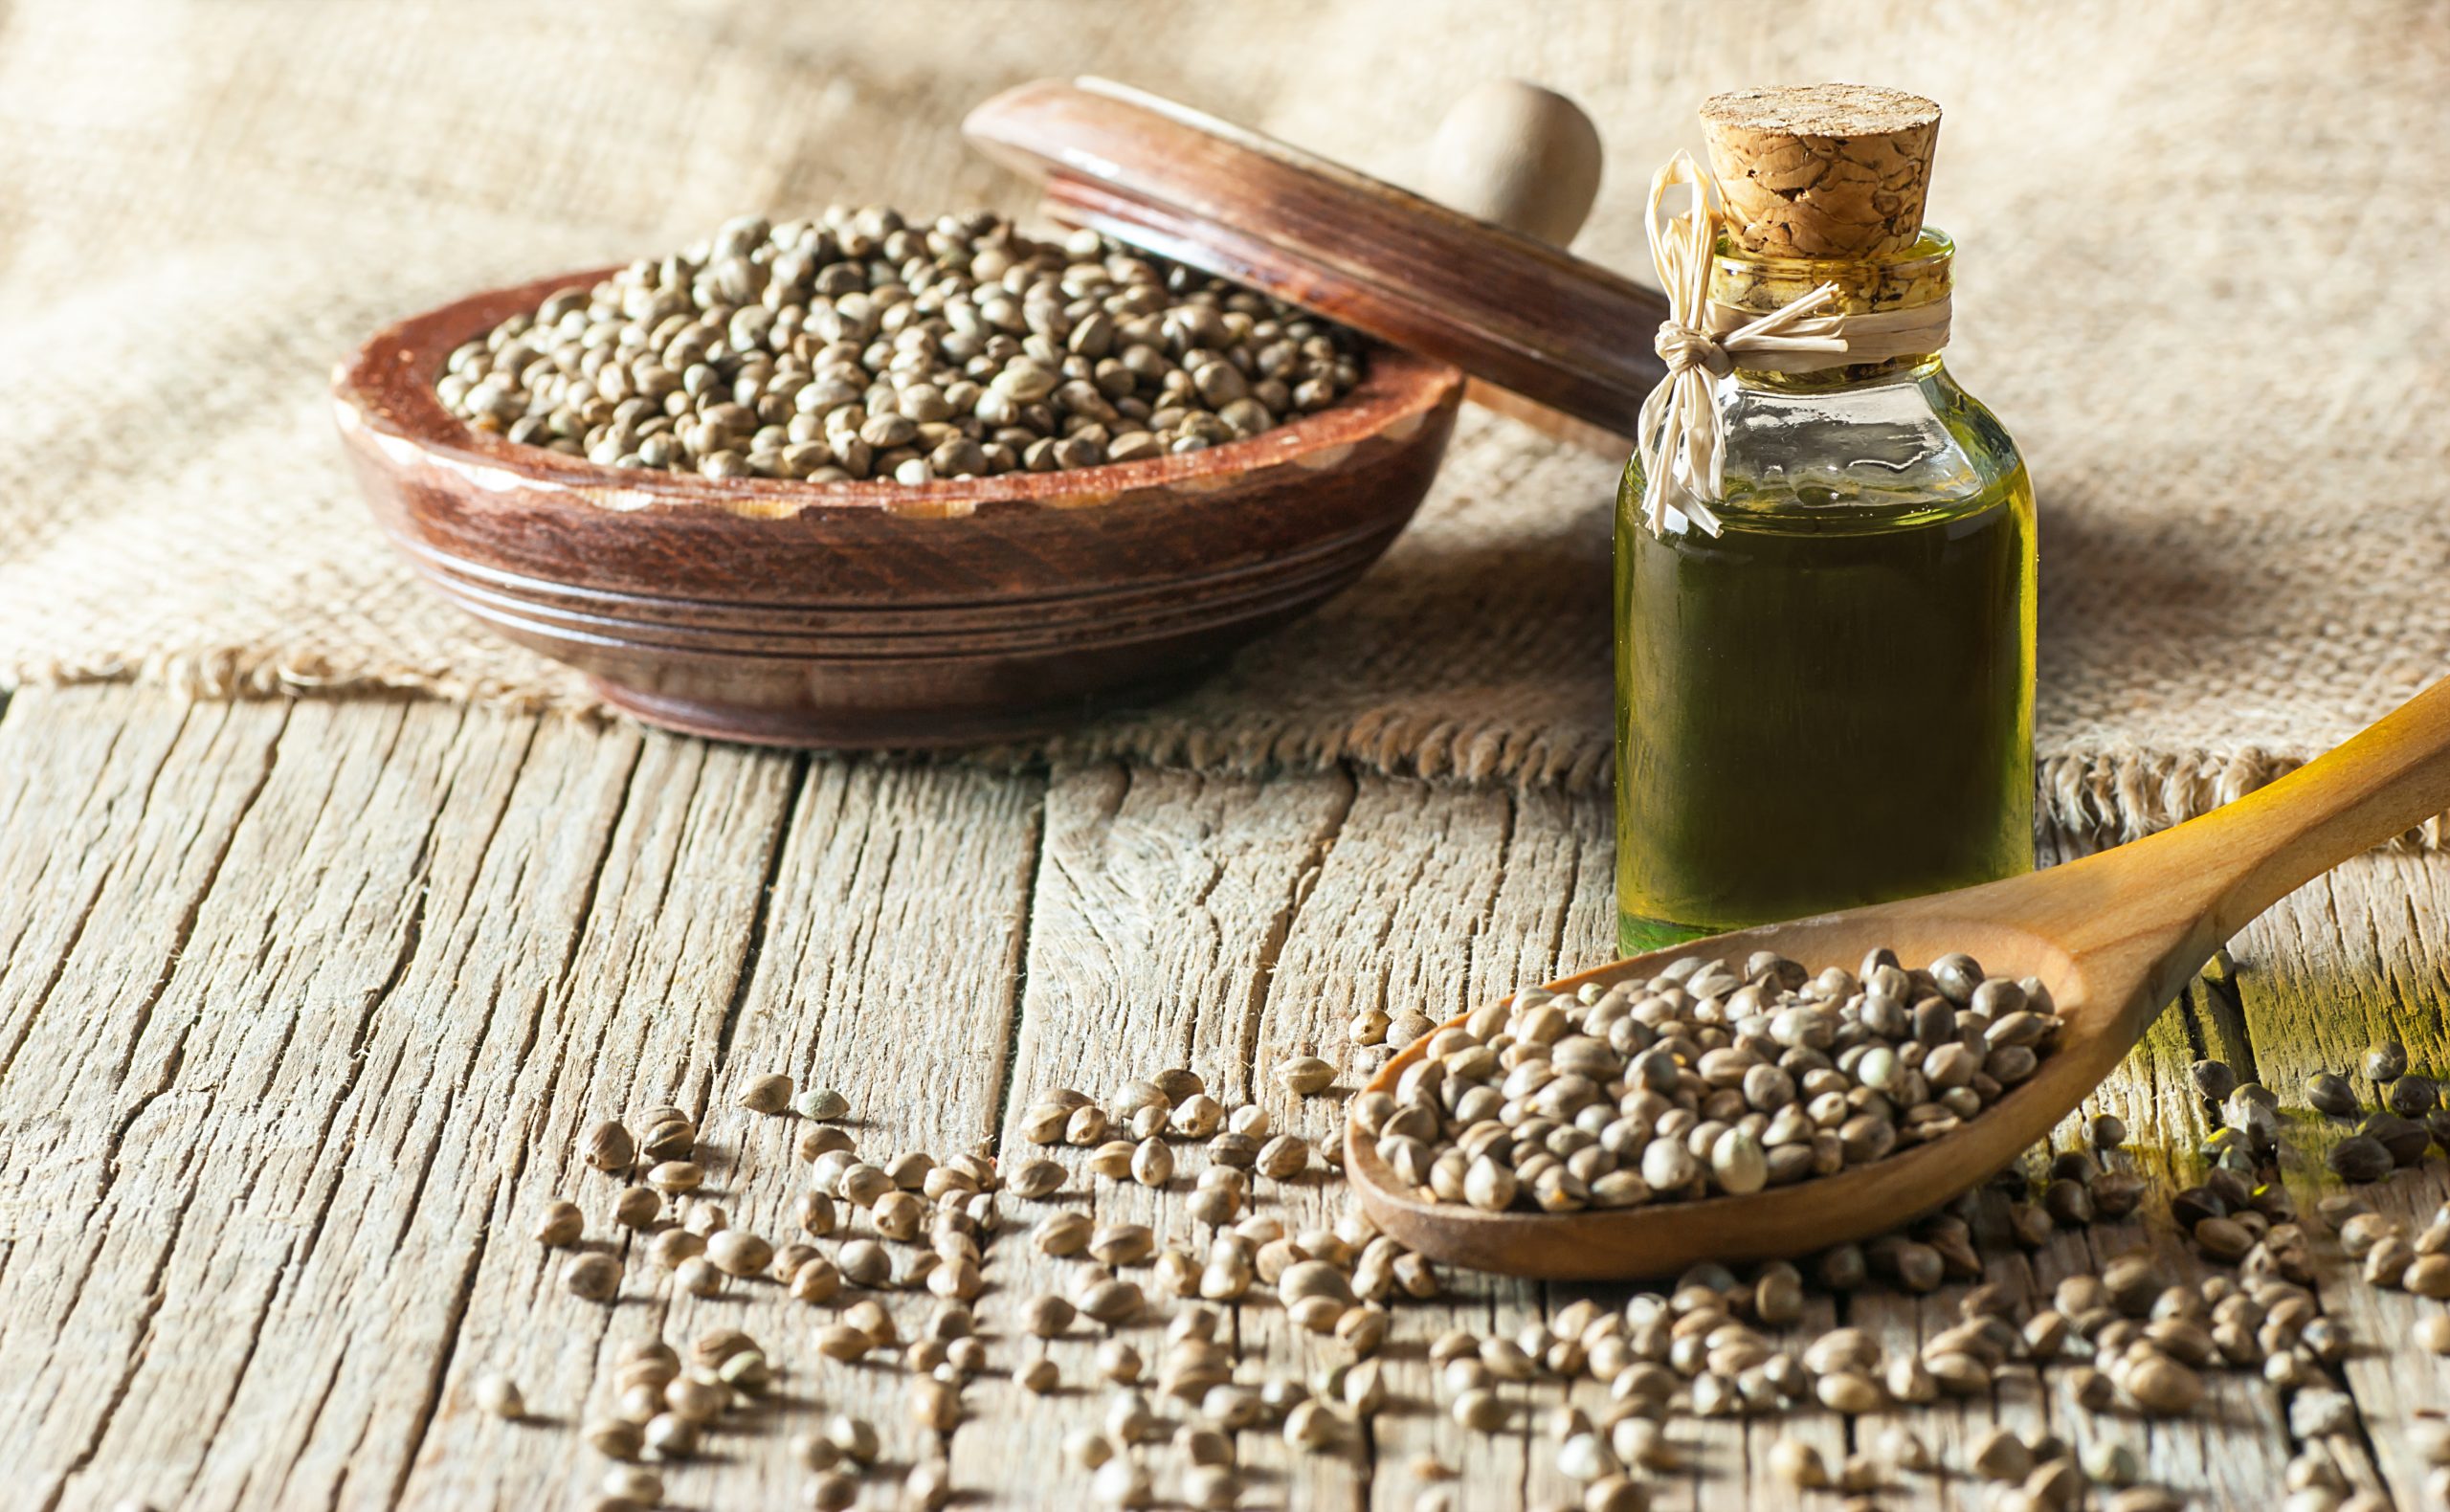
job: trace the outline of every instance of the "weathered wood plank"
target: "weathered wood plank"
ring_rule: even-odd
[[[410,989],[457,1021],[483,1015],[496,1026],[465,1053],[449,1037],[444,1086],[403,1078],[420,1118],[439,1113],[427,1185],[470,1192],[460,1212],[419,1211],[411,1235],[456,1264],[450,1327],[409,1455],[393,1471],[394,1494],[411,1505],[538,1506],[598,1467],[570,1435],[603,1349],[652,1330],[652,1274],[633,1260],[611,1311],[563,1294],[555,1277],[562,1260],[527,1238],[537,1209],[555,1195],[582,1200],[598,1239],[608,1236],[608,1177],[573,1175],[572,1144],[591,1120],[657,1101],[700,1106],[794,784],[791,758],[629,733],[591,759],[549,745],[568,729],[554,724],[539,742],[484,869],[472,879],[463,918]],[[561,1433],[492,1422],[472,1406],[468,1384],[486,1371],[508,1373]],[[480,1234],[474,1248],[449,1249],[447,1234]]]
[[[1348,1023],[1364,1009],[1421,1012],[1439,1020],[1526,980],[1548,980],[1561,957],[1588,947],[1583,939],[1568,945],[1569,929],[1591,924],[1573,906],[1584,889],[1574,806],[1545,799],[1526,812],[1503,792],[1461,792],[1366,776],[1318,884],[1294,925],[1261,1028],[1262,1101],[1276,1120],[1315,1142],[1340,1139],[1343,1098],[1375,1068],[1348,1045]],[[1462,1476],[1470,1497],[1512,1494],[1526,1472],[1519,1436],[1472,1434],[1448,1417],[1424,1353],[1428,1340],[1451,1326],[1489,1332],[1503,1308],[1537,1309],[1536,1290],[1520,1282],[1470,1276],[1450,1279],[1454,1295],[1430,1303],[1398,1302],[1396,1336],[1382,1367],[1394,1404],[1370,1425],[1370,1505],[1409,1507],[1425,1484],[1420,1470],[1432,1461]],[[1271,1372],[1292,1374],[1345,1353],[1293,1330],[1279,1308],[1245,1307],[1244,1338]],[[1341,1066],[1337,1097],[1289,1099],[1263,1075],[1266,1065],[1311,1046]],[[1313,1468],[1275,1444],[1261,1446],[1303,1493],[1299,1505],[1346,1505],[1353,1491],[1328,1477],[1340,1464]],[[1341,1185],[1291,1194],[1287,1203],[1305,1224],[1330,1223],[1346,1210]]]
[[[2373,1094],[2358,1068],[2364,1047],[2374,1038],[2397,1038],[2407,1047],[2412,1069],[2450,1074],[2450,949],[2441,923],[2450,912],[2450,867],[2438,858],[2378,852],[2355,859],[2302,889],[2247,928],[2232,945],[2238,1012],[2252,1043],[2250,1070],[2298,1114],[2289,1123],[2290,1158],[2283,1168],[2302,1209],[2310,1216],[2320,1195],[2341,1190],[2320,1164],[2329,1145],[2352,1126],[2314,1115],[2304,1103],[2302,1082],[2317,1070],[2348,1073],[2372,1105]],[[2353,1474],[2368,1463],[2401,1507],[2424,1506],[2426,1467],[2411,1447],[2405,1425],[2419,1412],[2450,1412],[2450,1367],[2410,1345],[2417,1320],[2446,1304],[2367,1283],[2353,1261],[2334,1255],[2324,1270],[2323,1305],[2348,1322],[2361,1347],[2342,1371],[2364,1423],[2361,1441],[2336,1445]],[[2422,1166],[2358,1191],[2377,1211],[2408,1219],[2412,1234],[2450,1199],[2450,1174],[2437,1153]]]
[[[758,1281],[682,1301],[638,1257],[610,1312],[565,1298],[524,1230],[543,1198],[568,1192],[600,1215],[613,1186],[569,1159],[587,1121],[668,1096],[707,1113],[710,1172],[736,1223],[786,1239],[797,1123],[732,1109],[739,1082],[770,1068],[844,1089],[866,1152],[1004,1144],[1035,1093],[1064,1082],[1103,1097],[1123,1077],[1183,1061],[1305,1137],[1331,1138],[1340,1098],[1291,1099],[1265,1073],[1297,1049],[1344,1057],[1344,1022],[1368,1005],[1446,1013],[1610,953],[1606,804],[1333,774],[1253,783],[1090,766],[1045,777],[791,757],[421,705],[196,705],[99,689],[19,695],[0,726],[0,1447],[42,1504],[537,1506],[577,1504],[602,1467],[569,1431],[606,1397],[604,1363],[629,1340],[736,1323],[784,1346],[778,1400],[670,1477],[685,1504],[788,1503],[806,1479],[782,1454],[788,1432],[838,1406],[877,1421],[891,1463],[863,1504],[898,1505],[901,1468],[949,1452],[957,1483],[991,1505],[1080,1499],[1085,1480],[1053,1454],[1061,1432],[1098,1420],[1088,1324],[1055,1348],[1073,1390],[1031,1398],[1003,1373],[1035,1351],[1011,1336],[1017,1302],[1066,1276],[1025,1242],[1047,1205],[1008,1199],[982,1307],[993,1360],[949,1445],[908,1425],[899,1370],[826,1365],[805,1345],[815,1312]],[[2127,1159],[2184,1180],[2204,1129],[2185,1063],[2216,1053],[2283,1091],[2391,1030],[2422,1066],[2450,1059],[2443,942],[2450,864],[2375,856],[2298,895],[2239,938],[2236,981],[2172,1012],[2097,1101],[2137,1131]],[[1252,1505],[1412,1507],[1429,1459],[1457,1472],[1456,1506],[1569,1503],[1575,1494],[1527,1407],[1605,1404],[1595,1383],[1527,1388],[1517,1432],[1467,1434],[1439,1410],[1418,1341],[1446,1323],[1511,1332],[1583,1294],[1614,1305],[1625,1295],[1463,1278],[1440,1303],[1410,1307],[1385,1365],[1395,1401],[1347,1457],[1297,1456],[1269,1434],[1242,1435]],[[2292,1449],[2278,1394],[2247,1376],[2218,1376],[2210,1417],[2163,1426],[2078,1412],[2057,1385],[1910,1418],[1951,1459],[1990,1422],[2141,1443],[2157,1477],[2216,1501],[2261,1498]],[[2332,1261],[2321,1295],[2372,1348],[2346,1367],[2367,1432],[2333,1445],[2351,1478],[2417,1505],[2423,1479],[2395,1426],[2447,1402],[2437,1363],[2389,1348],[2432,1303],[2375,1289]],[[1771,1425],[1680,1425],[1699,1463],[1657,1487],[1662,1509],[1787,1505],[1760,1460],[1771,1434],[1796,1433],[1837,1456],[1882,1426],[1805,1413]],[[1230,1318],[1251,1375],[1303,1376],[1343,1355],[1256,1297]],[[2062,1237],[2025,1263],[2036,1288],[2147,1242],[2188,1270],[2200,1263],[2149,1209],[2144,1220]],[[1857,1298],[1845,1312],[1900,1350],[1953,1318],[1953,1288],[1929,1301]],[[1101,1184],[1100,1211],[1172,1227],[1201,1157],[1187,1146],[1169,1196]],[[468,1387],[490,1368],[520,1378],[544,1421],[511,1428],[476,1412]],[[1258,1181],[1261,1205],[1299,1227],[1341,1212],[1339,1187]],[[1988,1491],[1955,1477],[1893,1491],[1882,1505],[1984,1507]],[[2437,1166],[2376,1195],[2421,1217],[2449,1193]],[[891,1299],[906,1328],[927,1312],[924,1295]],[[1156,1448],[1161,1492],[1180,1483],[1178,1456]],[[2323,1188],[2308,1166],[2290,1174],[2305,1207]]]
[[[117,691],[19,694],[0,740],[0,856],[13,873],[0,916],[0,1023],[7,1024],[0,1106],[0,1375],[10,1382],[0,1452],[36,1503],[56,1500],[69,1475],[92,1460],[158,1319],[149,1275],[177,1212],[149,1180],[136,1125],[171,1094],[160,1051],[184,1030],[178,1006],[163,1006],[163,990],[240,824],[263,787],[286,709],[185,709],[165,700]],[[96,1226],[123,1178],[151,1196],[124,1209],[156,1221],[119,1235]]]
[[[680,1105],[702,1110],[702,1144],[714,1192],[735,1225],[780,1244],[804,1239],[791,1210],[807,1184],[794,1149],[803,1121],[749,1114],[735,1103],[748,1078],[774,1071],[842,1092],[853,1107],[843,1125],[871,1161],[921,1149],[943,1157],[978,1147],[992,1134],[1003,1081],[1044,789],[1042,779],[869,762],[815,762],[799,790],[766,907],[754,971],[736,1004],[710,994],[686,1006],[697,1027]],[[719,1434],[702,1460],[668,1472],[674,1500],[687,1505],[796,1506],[809,1474],[789,1459],[789,1437],[838,1411],[866,1418],[880,1430],[885,1454],[863,1505],[898,1505],[898,1477],[917,1461],[944,1458],[945,1444],[910,1420],[908,1379],[897,1366],[828,1362],[809,1345],[814,1327],[866,1295],[885,1302],[905,1339],[917,1338],[935,1300],[924,1292],[844,1292],[831,1307],[811,1309],[770,1279],[736,1280],[712,1299],[673,1295],[669,1279],[634,1255],[624,1290],[639,1316],[616,1317],[586,1412],[609,1408],[612,1352],[657,1330],[679,1349],[711,1327],[741,1327],[774,1349],[784,1377],[743,1432]],[[457,1457],[446,1448],[429,1456],[437,1477],[414,1501],[436,1508],[460,1506],[442,1475]],[[851,1235],[876,1236],[866,1217],[845,1204],[843,1230],[816,1245],[832,1255]],[[616,1184],[593,1171],[574,1170],[566,1180],[605,1199]],[[898,1264],[917,1248],[894,1244]],[[631,1103],[656,1094],[640,1083]]]
[[[356,1081],[356,1053],[416,932],[411,923],[440,793],[462,756],[459,711],[396,706],[335,732],[328,710],[301,710],[281,737],[319,755],[242,775],[262,789],[231,834],[218,886],[193,907],[130,930],[183,932],[184,944],[155,1000],[139,1008],[107,971],[67,975],[81,999],[35,1027],[62,1039],[61,1050],[28,1045],[29,1066],[70,1059],[69,1045],[108,1041],[124,1056],[125,1083],[114,1096],[115,1068],[68,1065],[70,1085],[49,1089],[63,1106],[61,1167],[88,1160],[106,1174],[87,1202],[48,1203],[44,1222],[82,1254],[81,1263],[11,1266],[11,1291],[65,1284],[72,1299],[28,1385],[37,1408],[28,1430],[46,1449],[83,1444],[41,1489],[45,1501],[104,1500],[130,1478],[177,1485],[217,1428],[280,1293],[318,1250],[329,1210],[333,1123]],[[293,1376],[280,1409],[286,1422],[311,1426],[317,1389]],[[180,1345],[95,1349],[92,1337],[140,1323],[150,1338]],[[50,1413],[91,1413],[81,1434],[62,1434]],[[367,845],[365,825],[411,842]],[[250,1444],[249,1476],[276,1469]],[[249,708],[244,715],[278,722],[278,708]]]
[[[1349,783],[1334,775],[1263,783],[1101,766],[1058,769],[1049,788],[1043,858],[1032,905],[1026,982],[999,1145],[1009,1163],[1051,1152],[1070,1168],[1069,1192],[1097,1189],[1093,1208],[1100,1220],[1150,1224],[1162,1243],[1192,1244],[1194,1226],[1178,1200],[1205,1163],[1197,1145],[1181,1145],[1170,1202],[1147,1190],[1089,1175],[1080,1150],[1041,1151],[1019,1136],[1019,1119],[1049,1090],[1070,1086],[1103,1101],[1124,1082],[1178,1064],[1195,1069],[1229,1105],[1247,1097],[1254,1028],[1274,993],[1287,989],[1279,953],[1306,889],[1353,801]],[[974,1414],[953,1436],[955,1482],[1009,1505],[1082,1501],[1089,1477],[1051,1452],[1068,1431],[1098,1424],[1109,1392],[1099,1389],[1090,1361],[1104,1329],[1085,1320],[1045,1350],[1062,1369],[1066,1391],[1039,1398],[1003,1378],[973,1387]],[[1039,1352],[1014,1323],[1018,1307],[1036,1293],[1071,1294],[1080,1260],[1047,1258],[1030,1245],[1028,1232],[1054,1205],[1008,1201],[1008,1234],[992,1247],[983,1317],[1013,1365]],[[1163,1346],[1158,1327],[1180,1304],[1159,1295],[1147,1267],[1124,1272],[1150,1291],[1149,1323],[1113,1332],[1128,1340],[1154,1370]],[[1149,1456],[1161,1491],[1179,1480],[1180,1457],[1164,1449]],[[1255,1180],[1260,1202],[1281,1201],[1298,1187]],[[1025,1462],[1029,1479],[1015,1484],[1012,1467]],[[1084,1212],[1093,1205],[1075,1195],[1066,1205]]]
[[[701,1106],[731,1067],[802,1056],[899,1088],[962,1080],[974,1130],[991,1129],[1035,834],[1037,781],[827,766],[809,781],[766,925],[774,945],[753,991],[735,992],[797,767],[792,759],[548,723],[538,748],[493,739],[495,769],[472,771],[457,710],[395,710],[392,725],[336,732],[315,711],[288,734],[287,758],[234,852],[251,884],[207,902],[154,1023],[191,1030],[163,1108],[194,1101],[186,1122],[131,1129],[127,1148],[144,1155],[113,1211],[177,1210],[180,1224],[95,1226],[110,1240],[161,1246],[149,1266],[106,1254],[96,1273],[121,1287],[161,1274],[149,1306],[88,1287],[85,1307],[151,1327],[159,1345],[56,1350],[89,1368],[131,1371],[124,1398],[33,1374],[50,1398],[108,1412],[93,1473],[61,1489],[78,1505],[139,1486],[178,1504],[390,1504],[423,1435],[412,1503],[537,1505],[594,1476],[568,1434],[490,1424],[466,1404],[466,1382],[483,1368],[509,1368],[566,1430],[608,1334],[603,1314],[560,1295],[524,1228],[587,1117],[670,1095]],[[789,1179],[750,1180],[789,1157],[779,1130],[758,1127],[717,1171],[760,1194],[743,1220],[773,1221]],[[888,1098],[874,1131],[936,1146],[938,1106]],[[265,1106],[216,1112],[216,1093],[254,1077]],[[9,1308],[24,1348],[39,1346],[37,1308]],[[366,846],[356,824],[431,843]],[[181,1139],[207,1146],[189,1159],[151,1158]],[[245,767],[212,759],[194,769],[244,777]],[[76,1442],[35,1421],[45,1444]],[[538,1327],[558,1309],[574,1327]],[[19,1266],[1,1285],[53,1267]],[[635,1267],[641,1299],[658,1279]]]

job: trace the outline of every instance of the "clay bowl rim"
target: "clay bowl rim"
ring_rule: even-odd
[[[1464,374],[1449,365],[1356,334],[1366,359],[1361,383],[1336,404],[1256,436],[1190,453],[1084,468],[906,484],[874,480],[819,483],[769,478],[710,479],[696,474],[609,467],[479,432],[444,408],[433,383],[452,350],[560,291],[592,284],[620,271],[620,265],[549,277],[466,296],[382,327],[335,368],[330,390],[343,433],[364,431],[388,452],[402,444],[488,488],[483,474],[510,474],[513,488],[558,493],[612,515],[655,510],[703,510],[750,521],[781,521],[813,513],[874,511],[921,518],[961,518],[991,506],[1074,513],[1153,493],[1193,493],[1227,478],[1302,464],[1316,454],[1382,438],[1409,441],[1389,434],[1408,420],[1416,427],[1459,398]]]

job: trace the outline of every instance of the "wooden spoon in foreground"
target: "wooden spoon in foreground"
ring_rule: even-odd
[[[1347,1123],[1346,1172],[1380,1230],[1436,1259],[1541,1279],[1665,1277],[1703,1260],[1735,1262],[1792,1256],[1880,1234],[1938,1208],[2008,1165],[2076,1109],[2223,942],[2272,903],[2336,864],[2450,810],[2450,680],[2443,680],[2321,759],[2205,816],[2085,859],[1974,888],[1725,934],[1634,957],[1549,984],[1559,993],[1652,975],[1678,959],[1772,950],[1814,967],[1854,964],[1873,946],[1889,945],[1910,966],[1962,949],[1991,973],[2042,978],[2064,1024],[2034,1075],[1953,1132],[1867,1164],[1749,1194],[1569,1213],[1492,1212],[1420,1198],[1377,1155],[1370,1136]],[[1425,1034],[1381,1070],[1369,1088],[1388,1092],[1428,1048]]]

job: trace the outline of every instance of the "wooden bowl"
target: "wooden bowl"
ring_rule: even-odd
[[[1036,732],[1182,686],[1237,647],[1308,611],[1359,577],[1410,520],[1440,462],[1463,384],[1456,368],[1382,345],[1369,348],[1362,384],[1335,407],[1254,438],[1199,452],[1086,469],[909,485],[707,479],[694,475],[612,469],[473,431],[445,410],[433,386],[452,349],[561,289],[597,282],[609,270],[560,277],[463,300],[380,331],[335,374],[337,420],[362,487],[385,533],[443,594],[513,640],[587,672],[605,700],[648,723],[706,736],[765,744],[858,747],[950,745]]]

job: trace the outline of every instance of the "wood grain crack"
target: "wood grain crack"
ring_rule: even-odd
[[[41,1512],[55,1512],[78,1475],[92,1464],[110,1426],[146,1359],[152,1342],[154,1323],[167,1296],[164,1280],[187,1219],[190,1203],[183,1200],[175,1205],[169,1229],[153,1261],[141,1308],[137,1336],[111,1392],[82,1446],[56,1478],[41,1504]],[[184,1195],[192,1198],[193,1188],[185,1189]]]
[[[17,1056],[48,1008],[76,955],[116,865],[116,857],[111,867],[90,891],[55,957],[50,970],[34,994],[33,1005],[5,1050],[0,1052],[0,1085],[5,1083]],[[116,753],[126,730],[122,727],[113,730],[100,759],[93,768],[94,792],[109,774],[111,757]],[[175,732],[166,746],[164,758],[147,776],[144,797],[137,809],[141,815],[178,740]],[[56,853],[45,856],[33,885],[40,889],[48,877]],[[192,711],[182,711],[178,731],[183,732]],[[105,800],[106,811],[114,800]]]
[[[643,763],[645,748],[642,743],[632,749],[613,823],[607,830],[573,917],[564,955],[555,978],[557,994],[567,994],[594,907],[604,873],[610,862],[621,824],[626,821],[634,798],[637,774]]]
[[[807,796],[807,787],[813,757],[803,751],[793,757],[789,789],[792,795],[769,839],[753,914],[718,1037],[717,1065],[727,1064],[734,1036],[765,952],[773,896],[797,818]]]
[[[1043,785],[1032,820],[1026,880],[1020,891],[1018,913],[1007,972],[1012,985],[1003,1049],[1003,1060],[987,1144],[991,1154],[1002,1159],[1002,1135],[1010,1121],[1012,1095],[1019,1064],[1029,975],[1029,963],[1036,913],[1036,903],[1048,859],[1049,811],[1053,801],[1052,782]]]

